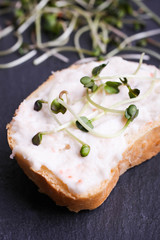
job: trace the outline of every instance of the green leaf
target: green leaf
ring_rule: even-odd
[[[41,100],[37,100],[34,105],[34,110],[36,111],[40,111],[42,108],[42,101]]]
[[[98,87],[95,83],[91,89],[93,93],[94,92],[98,89]]]
[[[87,76],[83,77],[80,79],[80,82],[85,86],[83,87],[91,89],[92,92],[95,92],[98,88],[99,87],[95,84],[94,80]]]
[[[80,152],[81,156],[84,157],[88,156],[88,155],[90,151],[90,146],[86,144],[82,145]]]
[[[46,13],[48,14],[44,14],[43,17],[43,21],[44,21],[42,25],[42,26],[44,30],[44,31],[52,33],[57,36],[58,35],[59,35],[63,28],[61,24],[57,19],[57,15],[52,13]]]
[[[131,98],[134,98],[138,96],[140,94],[140,90],[138,89],[130,89],[128,94],[129,94],[130,99]]]
[[[128,81],[127,78],[122,78],[124,79],[120,78],[119,78],[121,82],[125,85],[127,85]]]
[[[91,78],[87,76],[85,76],[81,78],[80,81],[84,86],[89,83],[91,82]]]
[[[105,67],[106,67],[107,64],[102,64],[98,66],[94,68],[93,67],[92,74],[94,76],[98,76],[103,69]]]
[[[67,110],[63,105],[58,102],[58,99],[54,99],[51,104],[51,109],[53,113],[58,114],[60,111],[63,115]]]
[[[105,87],[104,88],[107,93],[111,94],[115,94],[119,93],[119,88],[118,88],[121,84],[122,86],[122,83],[113,81],[108,81],[105,83]]]
[[[125,111],[125,116],[128,120],[133,121],[138,115],[139,111],[135,105],[131,104]]]
[[[91,119],[90,121],[87,117],[83,116],[81,117],[80,117],[82,121],[92,129],[95,127],[92,125]],[[83,127],[79,122],[80,121],[76,121],[76,125],[78,129],[79,128],[81,131],[88,132],[88,130]]]
[[[42,139],[42,135],[44,135],[40,132],[38,132],[32,139],[32,143],[37,146],[41,144]]]

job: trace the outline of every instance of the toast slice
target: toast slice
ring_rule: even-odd
[[[159,95],[160,91],[160,71],[153,66],[126,61],[119,57],[114,57],[104,62],[92,62],[80,65],[74,65],[64,70],[53,73],[46,82],[45,82],[27,98],[21,103],[12,120],[7,126],[7,133],[9,146],[12,150],[12,157],[14,157],[27,176],[39,187],[40,192],[47,194],[58,205],[65,206],[70,210],[76,212],[86,209],[95,209],[103,203],[110,193],[118,181],[120,175],[128,169],[145,161],[155,155],[160,151],[160,103]],[[134,120],[129,122],[126,116],[126,110],[132,105],[136,106],[138,112]],[[41,141],[37,144],[33,141],[33,137],[38,133],[44,133]],[[54,99],[58,100],[61,108],[58,113],[55,111],[56,105],[51,108]],[[44,99],[40,110],[35,109],[35,101]],[[83,144],[89,146],[89,150],[85,156],[81,152]],[[83,81],[79,81],[85,76],[89,77],[90,85],[85,85]],[[129,93],[134,93],[137,95],[130,98]],[[93,90],[93,85],[98,86],[98,90]],[[111,112],[106,109],[116,109],[116,111]],[[124,130],[123,127],[128,122],[128,125]],[[84,121],[84,117],[90,121],[88,122]],[[115,86],[115,81],[120,84]],[[92,127],[88,124],[92,122]],[[111,88],[107,89],[108,84]],[[127,79],[127,83],[123,82]]]

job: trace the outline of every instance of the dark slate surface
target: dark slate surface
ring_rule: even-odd
[[[127,239],[142,239],[146,240],[151,239],[160,239],[160,154],[148,161],[126,172],[120,179],[116,187],[106,201],[100,207],[93,211],[82,211],[77,214],[69,212],[66,208],[56,206],[48,197],[38,192],[36,187],[24,174],[17,164],[15,160],[11,160],[9,157],[11,153],[7,143],[5,126],[11,119],[15,110],[23,99],[47,78],[51,71],[60,69],[69,66],[54,58],[50,58],[48,61],[37,67],[33,67],[32,60],[21,66],[8,70],[0,70],[0,240],[19,240],[23,239],[32,240],[36,239],[77,240],[85,239],[89,240],[94,239]],[[159,14],[159,0],[146,0],[149,6]],[[0,49],[10,46],[13,40],[9,38],[1,40]],[[6,62],[11,59],[16,57],[16,54],[9,57],[0,58],[0,62]],[[69,54],[72,64],[77,58],[76,54]],[[149,21],[148,30],[158,26]],[[153,59],[149,62],[159,65],[158,61]],[[85,45],[89,44],[87,37],[84,42]]]

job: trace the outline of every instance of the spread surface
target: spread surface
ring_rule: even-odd
[[[42,90],[37,92],[34,96],[23,101],[18,110],[18,114],[14,117],[12,138],[17,142],[13,150],[13,157],[17,152],[21,153],[26,161],[29,161],[30,165],[34,170],[39,170],[43,164],[49,169],[60,179],[66,184],[72,193],[81,194],[86,193],[96,186],[100,185],[103,181],[110,178],[111,171],[117,164],[122,159],[122,155],[129,145],[133,143],[138,136],[143,133],[144,128],[150,129],[154,121],[159,121],[160,111],[160,101],[159,97],[160,91],[160,81],[155,83],[150,94],[141,100],[133,102],[139,110],[139,114],[136,118],[121,135],[115,138],[109,138],[109,139],[97,137],[85,132],[81,131],[73,124],[66,128],[83,141],[90,145],[91,149],[89,154],[86,158],[81,157],[79,152],[80,144],[67,134],[65,130],[60,131],[53,134],[45,135],[40,145],[38,146],[33,145],[31,139],[38,132],[47,131],[51,131],[55,129],[59,126],[52,115],[49,109],[48,104],[44,104],[41,111],[37,112],[33,109],[34,104],[37,99],[43,99],[50,102],[58,97],[60,92],[64,90],[68,92],[69,105],[73,109],[75,113],[79,115],[86,101],[84,97],[86,90],[80,82],[80,79],[84,76],[91,76],[92,69],[101,64],[98,62],[93,62],[75,67],[70,68],[54,73],[53,78]],[[115,57],[108,60],[108,64],[100,74],[101,77],[106,76],[118,76],[111,81],[119,81],[119,76],[131,75],[137,70],[138,63],[129,62],[124,60],[119,57]],[[121,129],[124,125],[125,121],[123,116],[115,113],[107,113],[98,120],[94,122],[94,130],[100,133],[112,134]],[[155,67],[143,64],[134,78],[128,78],[129,83],[132,87],[140,89],[140,96],[144,94],[151,86],[152,82],[152,78],[155,72]],[[99,93],[94,95],[92,99],[105,107],[110,107],[118,102],[128,99],[128,89],[124,86],[120,86],[120,92],[117,94],[103,94]],[[80,115],[87,116],[89,119],[104,111],[99,111],[89,103]],[[59,113],[56,116],[62,124],[75,120],[69,111],[64,114]],[[130,104],[117,106],[116,109],[125,110]],[[160,77],[160,73],[157,70],[156,77]],[[105,83],[108,80],[106,79],[101,81]]]

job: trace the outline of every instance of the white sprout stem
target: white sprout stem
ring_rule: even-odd
[[[36,30],[36,35],[37,47],[41,47],[41,41],[42,43],[41,38],[41,12],[40,12],[38,13],[37,13],[35,22]]]
[[[42,11],[44,13],[48,12],[47,13],[49,12],[50,13],[60,13],[61,11],[59,8],[51,7],[46,6]]]
[[[0,69],[4,69],[14,67],[23,63],[35,56],[37,53],[37,51],[36,50],[32,50],[32,51],[28,53],[20,58],[9,63],[1,64],[0,65]]]
[[[22,44],[23,43],[23,39],[22,35],[21,35],[17,33],[15,34],[17,38],[17,41],[13,46],[6,50],[0,51],[0,56],[4,56],[10,54],[14,52],[18,49],[19,49],[19,48]]]
[[[38,11],[42,9],[42,8],[46,6],[46,4],[50,1],[48,0],[41,0],[37,5],[33,11],[33,15],[30,16],[17,30],[17,32],[21,34],[35,21],[36,17]]]
[[[101,28],[102,32],[102,34],[101,39],[102,37],[102,41],[104,44],[104,49],[106,53],[107,50],[108,41],[109,37],[108,34],[108,30],[105,25],[104,23],[99,23],[99,27]]]
[[[133,35],[125,39],[119,46],[119,47],[109,52],[106,56],[107,58],[111,57],[115,55],[125,48],[126,45],[134,41],[148,37],[158,35],[160,34],[160,29],[153,29],[155,30],[151,30],[149,31],[143,32],[136,34]]]
[[[160,17],[152,11],[151,12],[150,8],[147,7],[142,1],[138,0],[132,0],[135,4],[141,8],[142,8],[143,12],[144,11],[152,17],[152,20],[153,18],[155,22],[156,21],[160,26]]]
[[[152,36],[159,35],[160,33],[160,29],[153,29],[155,30],[151,30],[144,32],[140,32],[142,33],[135,34],[127,38],[121,43],[119,47],[122,48],[123,48],[129,43],[133,42],[133,41],[145,38]]]
[[[41,63],[47,59],[51,56],[58,52],[63,51],[68,51],[79,52],[83,52],[89,55],[90,53],[91,55],[91,51],[84,49],[76,49],[75,47],[69,46],[63,46],[65,47],[61,47],[57,48],[59,47],[50,50],[46,53],[43,54],[39,57],[34,60],[34,64],[37,65]]]
[[[74,39],[74,43],[76,48],[80,48],[80,44],[79,40],[81,35],[86,32],[90,30],[88,29],[90,29],[88,25],[86,26],[85,26],[79,29],[76,33]],[[82,52],[80,52],[79,55],[81,59],[85,57],[84,56]]]
[[[109,7],[109,4],[110,6],[113,1],[114,0],[107,0],[109,1],[105,1],[97,7],[98,12],[99,11],[102,11],[107,8]]]
[[[64,7],[70,5],[69,1],[64,1],[60,0],[62,1],[56,1],[55,4],[56,6],[62,8],[60,7]]]
[[[98,30],[99,17],[98,15],[97,20],[96,18],[93,24],[93,22],[91,18],[92,17],[86,16],[86,18],[88,22],[92,36],[93,42],[93,48],[96,48],[98,45],[99,47],[104,54],[105,52],[105,45],[100,41],[99,36],[97,32]]]
[[[0,39],[4,38],[6,36],[14,30],[14,28],[11,24],[11,26],[9,26],[0,31]]]
[[[95,2],[95,0],[90,0],[88,6],[89,4],[89,8],[92,8],[94,6]]]
[[[124,114],[124,111],[122,110],[118,110],[104,107],[98,104],[91,99],[89,95],[88,91],[87,89],[86,97],[89,103],[90,103],[99,109],[103,110],[105,112],[109,112],[121,114]]]
[[[57,52],[58,53],[54,53],[53,56],[57,58],[66,63],[70,62],[69,61],[69,60],[70,59],[65,56]]]
[[[76,65],[87,63],[93,61],[94,61],[98,58],[94,57],[89,57],[87,58],[81,59],[75,62]]]
[[[75,2],[76,2],[80,5],[86,9],[88,8],[88,5],[85,1],[81,0],[75,0]]]
[[[111,26],[110,24],[106,24],[106,25],[108,29],[109,30],[114,33],[120,37],[124,39],[128,38],[128,35],[127,35],[115,27]]]
[[[85,144],[87,143],[85,143],[81,140],[78,138],[67,129],[65,127],[64,131],[74,139],[79,142],[79,143],[83,145]],[[56,114],[52,114],[52,115],[57,123],[58,123],[59,126],[62,126],[61,122],[59,121],[55,115]]]
[[[127,47],[123,50],[127,51],[131,51],[134,50],[132,51],[144,52],[156,58],[156,59],[160,60],[160,54],[159,53],[147,48],[132,46],[133,47]]]
[[[118,75],[108,76],[100,77],[96,79],[93,79],[96,81],[108,79],[114,79],[119,78],[117,79],[122,78],[129,78],[127,79],[131,78],[135,78],[135,75],[131,74],[132,75],[126,75],[128,74],[124,75]],[[136,79],[144,79],[144,77],[145,77],[146,80],[160,80],[160,78],[147,77],[144,76],[136,76]]]
[[[143,60],[145,53],[142,53],[140,58],[139,63],[137,68],[133,74],[134,75],[136,75],[140,69],[143,62]]]
[[[139,60],[141,56],[141,54],[120,54],[117,56],[120,56],[125,59],[138,59]],[[144,55],[143,59],[147,61],[151,58],[150,57],[149,55]]]
[[[61,44],[63,45],[67,43],[68,41],[68,39],[70,35],[73,32],[77,19],[76,15],[75,17],[74,15],[68,27],[62,35],[61,35],[55,40],[44,43],[41,43],[41,46],[44,47],[48,47],[59,46]]]
[[[136,102],[145,98],[148,96],[149,96],[153,89],[155,82],[155,80],[153,80],[150,87],[143,95],[139,95],[139,96],[135,98],[129,99],[122,101],[119,102],[111,106],[110,107],[114,108],[119,106],[122,105],[130,103]]]
[[[129,125],[130,121],[128,120],[122,129],[121,129],[115,133],[111,134],[105,134],[97,132],[92,129],[86,124],[84,122],[80,117],[76,114],[75,113],[70,107],[70,106],[60,99],[58,99],[58,102],[66,108],[74,117],[85,129],[89,131],[89,133],[97,137],[106,138],[111,138],[119,136],[126,128]]]

